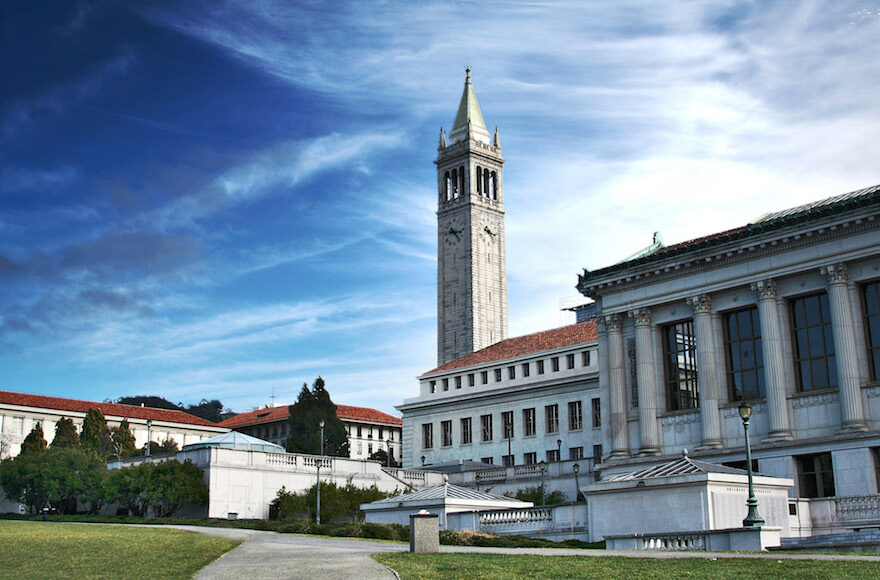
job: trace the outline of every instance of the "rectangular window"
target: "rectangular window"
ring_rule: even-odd
[[[368,430],[368,438],[371,439],[373,438],[373,429],[371,426]]]
[[[765,398],[761,332],[757,307],[746,309],[724,314],[725,342],[729,395],[731,401]]]
[[[359,424],[359,426],[357,426],[357,437],[362,437],[362,428]]]
[[[512,380],[516,378],[516,367],[514,366],[509,366],[508,369],[508,377],[511,381]]]
[[[800,497],[807,498],[830,497],[835,496],[832,456],[828,452],[822,453],[798,456],[796,457],[798,468],[799,487]]]
[[[462,388],[462,377],[460,376],[456,376],[455,379],[455,388],[458,389]]]
[[[568,403],[569,425],[569,430],[579,430],[583,428],[582,407],[581,401],[573,401]]]
[[[559,430],[559,413],[558,404],[545,406],[546,432],[549,433],[557,433]]]
[[[363,444],[362,442],[358,442],[357,447],[357,452],[358,456],[361,456],[363,453]]]
[[[441,422],[441,445],[444,447],[448,447],[452,445],[452,420],[446,420]]]
[[[573,447],[569,448],[569,460],[576,460],[583,459],[583,449],[582,445],[577,447]]]
[[[482,457],[480,462],[491,465],[494,463],[493,458],[494,457]]]
[[[433,447],[433,424],[429,423],[422,425],[423,435],[423,449],[429,449]]]
[[[502,381],[502,370],[499,368],[495,369],[494,368],[495,382],[499,382]]]
[[[484,442],[492,441],[493,435],[492,415],[481,415],[481,440]]]
[[[602,444],[593,445],[593,459],[594,465],[601,463],[602,455]]]
[[[475,386],[475,376],[473,373],[469,373],[471,374],[468,374],[468,386],[472,387]]]
[[[566,355],[566,359],[567,369],[571,370],[575,368],[575,356],[573,353],[571,354]]]
[[[582,366],[587,367],[591,364],[591,352],[589,351],[583,351],[582,354]]]
[[[595,428],[601,427],[601,400],[598,398],[594,398],[591,400],[592,412],[592,427]]]
[[[471,417],[461,419],[460,423],[461,429],[461,444],[472,444],[472,428]]]
[[[552,357],[551,360],[551,366],[552,372],[558,372],[559,370],[559,357]]]
[[[448,391],[449,389],[449,379],[447,378],[445,378],[441,381],[443,381],[443,389],[444,391]]]
[[[368,446],[367,451],[368,455],[372,455],[373,451],[373,447],[372,443],[369,443]]]
[[[673,411],[699,408],[699,393],[697,379],[697,370],[695,338],[692,320],[687,320],[663,327],[664,341],[664,353],[668,399],[668,410]]]
[[[383,428],[379,428],[378,434],[378,438],[381,439],[383,438],[383,432],[384,434]]]
[[[514,432],[513,413],[511,410],[506,412],[502,412],[503,438],[506,439],[512,439],[514,436]]]
[[[486,385],[484,384],[488,384],[488,371],[481,371],[481,384]]]
[[[530,364],[528,363],[523,363],[522,366],[522,376],[525,377],[529,377],[530,375]]]
[[[546,461],[549,463],[556,462],[560,461],[560,456],[559,449],[546,450]]]
[[[537,452],[528,452],[523,454],[523,463],[526,465],[533,465],[537,463]]]
[[[436,393],[436,380],[431,380],[430,383],[430,393]]]
[[[535,435],[536,429],[536,417],[535,408],[528,408],[523,410],[523,430],[525,436],[530,436]]]
[[[875,381],[880,381],[880,281],[876,281],[866,284],[863,288],[863,295],[865,322],[866,338],[866,342],[870,364],[871,379]]]
[[[536,362],[537,368],[537,374],[542,375],[543,375],[545,371],[544,364],[544,360],[539,360]]]
[[[502,458],[502,465],[506,467],[510,467],[514,465],[514,456],[512,455],[503,455]]]
[[[794,299],[790,301],[791,312],[795,366],[799,389],[803,391],[826,389],[837,387],[835,352],[827,294],[823,293]]]

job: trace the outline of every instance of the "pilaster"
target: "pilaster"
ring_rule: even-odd
[[[693,308],[694,316],[694,327],[696,343],[697,367],[700,407],[703,435],[702,443],[697,449],[713,449],[722,447],[721,439],[720,420],[718,408],[718,385],[716,369],[716,352],[711,313],[711,299],[709,295],[703,294],[689,299],[688,304]]]
[[[657,389],[655,381],[655,362],[653,354],[652,329],[652,318],[650,309],[644,308],[629,312],[634,322],[636,338],[636,363],[639,406],[639,424],[641,445],[639,451],[639,455],[659,455],[660,451],[657,418]]]
[[[612,447],[609,458],[625,458],[630,456],[628,442],[626,398],[625,390],[626,386],[624,360],[624,349],[622,331],[622,321],[619,315],[603,316],[602,321],[606,329],[608,344],[608,357],[610,380],[611,423],[611,439]]]
[[[785,383],[784,356],[777,304],[777,285],[771,278],[753,283],[750,287],[757,293],[759,319],[761,327],[761,337],[764,362],[764,373],[766,389],[766,397],[770,428],[766,442],[783,441],[791,440]]]

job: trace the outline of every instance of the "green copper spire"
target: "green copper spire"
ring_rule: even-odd
[[[458,111],[449,138],[450,144],[463,140],[469,137],[489,143],[490,135],[484,121],[473,87],[470,75],[471,70],[468,66],[466,70],[466,79]]]

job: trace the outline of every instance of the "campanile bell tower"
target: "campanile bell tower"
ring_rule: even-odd
[[[453,126],[448,136],[441,130],[436,163],[438,174],[438,366],[507,338],[508,329],[503,188],[501,147],[497,127],[491,136],[482,116],[473,88],[468,67],[463,93]]]

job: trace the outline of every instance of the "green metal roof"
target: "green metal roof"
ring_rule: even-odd
[[[473,128],[481,128],[488,132],[474,91],[470,76],[470,68],[466,69],[466,80],[460,103],[453,127],[452,131],[461,128],[466,127],[469,120]]]

